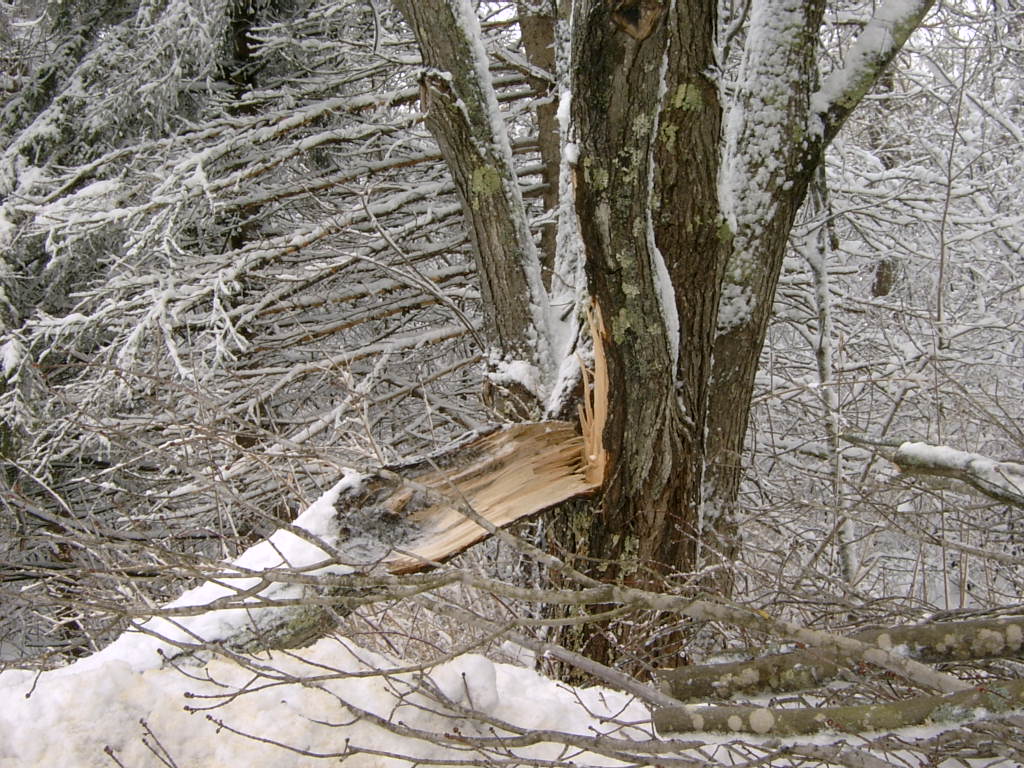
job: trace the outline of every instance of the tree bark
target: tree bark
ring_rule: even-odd
[[[714,353],[714,386],[710,402],[709,464],[706,545],[726,562],[735,555],[734,508],[742,475],[742,456],[754,383],[790,230],[821,157],[822,145],[810,137],[811,98],[817,81],[816,38],[824,7],[823,0],[769,0],[754,5],[741,74],[741,87],[727,133],[723,196],[726,201],[733,246],[725,273]]]
[[[815,54],[816,37],[824,9],[823,0],[766,0],[753,5],[741,79],[742,85],[727,134],[723,196],[727,202],[733,242],[722,291],[718,333],[714,347],[714,386],[710,404],[708,498],[704,542],[726,563],[736,554],[734,509],[742,473],[741,459],[759,359],[771,317],[773,300],[792,225],[826,149],[856,105],[879,78],[932,5],[932,0],[909,4],[889,3],[878,10],[849,52],[847,66],[834,71],[820,89]]]
[[[539,255],[534,245],[514,168],[508,137],[493,88],[474,10],[466,0],[395,0],[416,35],[425,68],[421,78],[421,103],[427,114],[426,125],[437,141],[454,181],[468,227],[479,274],[489,342],[501,358],[526,361],[545,373],[551,366],[545,290],[540,275]],[[515,393],[527,401],[517,414],[525,417],[532,408],[529,391]]]
[[[654,724],[660,734],[700,731],[732,733],[750,733],[767,736],[789,736],[831,731],[848,734],[970,720],[978,709],[991,713],[1001,713],[1019,708],[1024,700],[1024,681],[997,681],[987,685],[941,696],[919,696],[910,699],[856,706],[773,709],[752,706],[690,707],[664,708],[655,713]]]
[[[838,68],[818,87],[815,41],[824,9],[823,0],[765,0],[753,3],[738,100],[731,117],[727,140],[723,185],[732,233],[732,251],[725,273],[714,354],[714,386],[710,406],[708,493],[711,500],[706,517],[716,523],[705,528],[706,540],[727,561],[734,554],[735,530],[733,511],[742,475],[741,458],[759,358],[771,316],[774,295],[792,224],[827,147],[854,108],[882,74],[933,5],[933,0],[885,4],[877,11],[849,51],[846,66]]]
[[[561,153],[557,115],[558,101],[550,81],[532,76],[529,81],[539,96],[548,96],[534,108],[538,134],[538,145],[542,163],[543,203],[545,211],[549,213],[557,210],[559,202],[559,173]],[[535,67],[555,76],[555,33],[556,11],[553,0],[518,0],[517,7],[523,45],[529,62]],[[556,259],[557,237],[556,223],[552,221],[541,229],[541,247],[544,282],[549,287]]]
[[[721,238],[717,185],[721,115],[717,88],[705,75],[714,65],[715,2],[699,1],[674,4],[641,3],[629,10],[603,2],[585,2],[575,11],[573,109],[581,143],[576,188],[589,289],[604,316],[607,333],[601,341],[608,359],[609,418],[603,434],[610,466],[604,497],[586,532],[586,551],[599,577],[653,586],[695,567],[701,523],[707,405],[719,287],[729,244]],[[602,632],[586,651],[602,660],[613,658],[626,640],[620,627],[614,638]],[[647,663],[666,649],[654,650]]]
[[[825,682],[862,663],[862,655],[837,649],[809,648],[742,661],[691,666],[659,671],[657,677],[661,688],[680,702],[727,699],[735,695],[777,694],[818,688]],[[917,626],[901,626],[866,629],[850,635],[853,639],[888,649],[899,648],[902,654],[918,662],[934,664],[993,658],[1020,658],[1024,651],[1024,617],[1011,616],[1001,618],[939,622]]]

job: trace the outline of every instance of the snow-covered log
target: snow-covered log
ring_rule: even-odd
[[[596,487],[584,477],[583,442],[566,422],[521,424],[483,436],[419,464],[403,467],[401,473],[383,469],[371,475],[350,471],[294,521],[231,562],[211,568],[206,582],[159,610],[143,608],[134,612],[143,640],[130,631],[85,663],[99,664],[109,657],[122,658],[124,646],[145,657],[146,664],[157,664],[191,650],[217,646],[242,651],[299,647],[320,638],[334,623],[329,609],[340,601],[322,598],[326,577],[358,573],[411,573],[436,565],[500,528]]]
[[[1011,461],[1002,461],[978,454],[966,452],[945,446],[936,446],[921,442],[905,442],[897,449],[892,459],[904,473],[950,477],[964,482],[985,495],[1004,503],[1024,507],[1024,464]]]
[[[294,521],[231,562],[209,568],[207,581],[160,609],[125,609],[139,620],[105,649],[64,668],[48,671],[8,670],[0,674],[0,767],[34,765],[303,765],[312,756],[351,757],[356,765],[379,765],[378,755],[391,754],[453,760],[460,755],[498,753],[555,757],[566,744],[542,746],[544,728],[581,733],[631,707],[626,697],[608,692],[571,693],[527,670],[499,666],[479,656],[464,656],[430,671],[380,657],[340,639],[324,639],[301,653],[267,650],[292,649],[312,642],[332,629],[329,607],[340,601],[319,599],[343,576],[371,572],[407,573],[437,564],[504,525],[595,487],[584,478],[582,440],[567,423],[522,424],[477,438],[432,461],[369,475],[350,470]],[[470,711],[510,725],[501,738],[465,719]],[[579,745],[593,741],[599,752],[610,748],[587,735]],[[611,721],[601,728],[606,733],[620,728]],[[214,709],[205,722],[195,713]],[[466,738],[481,738],[478,750]]]

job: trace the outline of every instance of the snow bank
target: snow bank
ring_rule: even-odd
[[[393,668],[393,662],[334,637],[299,652],[277,652],[248,659],[247,665],[217,659],[202,667],[139,670],[114,659],[88,671],[61,675],[8,672],[0,680],[0,768],[23,768],[30,765],[110,768],[116,764],[104,750],[110,749],[122,765],[142,768],[166,765],[153,752],[164,749],[177,766],[276,768],[310,766],[311,754],[351,754],[345,765],[354,767],[408,764],[374,754],[380,752],[429,759],[472,760],[479,753],[450,739],[453,734],[491,736],[489,727],[485,730],[415,690],[414,674],[351,676]],[[574,692],[526,669],[493,663],[478,655],[465,655],[432,670],[428,678],[456,706],[475,708],[490,716],[531,730],[550,729],[586,734],[594,726],[610,732],[612,725],[599,726],[600,718],[644,719],[647,714],[619,693],[595,689]],[[393,732],[359,716],[359,709],[402,727],[439,734],[444,744]],[[516,750],[521,755],[544,759],[570,758],[564,745],[538,744]]]
[[[259,598],[293,598],[298,587],[251,575],[232,576],[232,566],[257,573],[283,567],[335,573],[349,568],[327,562],[329,549],[345,551],[334,506],[341,495],[358,489],[364,478],[351,471],[296,519],[293,527],[309,532],[310,539],[284,529],[246,551],[216,578],[182,595],[166,607],[213,606],[192,616],[150,618],[100,652],[64,668],[45,672],[10,670],[0,673],[0,768],[35,766],[103,767],[198,766],[213,768],[308,766],[313,756],[348,754],[347,766],[407,765],[411,761],[381,756],[379,752],[437,760],[475,760],[480,753],[464,744],[463,737],[494,737],[493,729],[465,718],[465,709],[529,730],[555,730],[589,735],[617,730],[612,718],[646,722],[647,711],[622,694],[599,689],[571,690],[524,668],[496,664],[479,655],[465,655],[427,670],[397,670],[398,662],[362,649],[342,638],[326,638],[301,651],[279,651],[202,660],[182,653],[183,644],[216,642],[265,627],[282,608],[258,607]],[[542,759],[569,759],[576,753],[562,744],[536,744],[517,748],[516,753]],[[224,598],[245,608],[222,608]]]

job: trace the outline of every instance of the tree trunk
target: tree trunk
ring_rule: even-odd
[[[729,239],[723,238],[717,192],[721,114],[717,88],[705,75],[714,65],[715,2],[698,0],[665,6],[646,2],[613,10],[607,2],[584,3],[576,12],[574,56],[573,108],[581,142],[576,189],[590,292],[602,311],[607,331],[602,341],[609,365],[609,418],[604,434],[610,469],[601,506],[588,525],[586,550],[593,575],[649,586],[685,581],[696,565],[702,512],[709,387],[719,290]],[[587,654],[607,663],[632,643],[624,626],[596,635],[585,645]],[[668,641],[651,645],[636,661],[650,663],[673,646]]]
[[[660,588],[729,591],[742,452],[756,371],[791,226],[825,147],[922,18],[933,0],[886,3],[848,51],[848,65],[834,72],[818,92],[815,47],[825,0],[756,0],[752,3],[743,63],[725,127],[716,73],[716,0],[578,0],[573,9],[572,113],[578,139],[575,191],[589,291],[605,323],[599,342],[607,359],[608,417],[602,436],[607,462],[603,497],[594,507],[575,505],[551,529],[561,553],[597,578]],[[493,152],[503,141],[479,30],[467,0],[398,0],[417,33],[428,70],[423,79],[429,124],[455,177],[475,245],[492,338],[503,354],[540,361],[550,352],[527,343],[546,336],[544,290],[508,152]],[[678,637],[625,622],[581,628],[573,646],[600,662],[636,669],[671,662]]]
[[[765,0],[753,3],[737,98],[726,135],[722,193],[733,238],[732,251],[725,271],[714,351],[713,389],[710,404],[706,521],[705,542],[721,562],[733,558],[736,538],[734,510],[742,474],[741,458],[760,354],[770,321],[774,296],[792,225],[826,149],[852,111],[884,71],[933,4],[933,0],[904,3],[890,2],[879,8],[849,52],[847,66],[833,71],[820,89],[815,48],[824,9],[824,0]]]
[[[531,76],[530,81],[538,95],[548,94],[549,98],[536,106],[534,111],[538,129],[538,146],[541,158],[544,188],[543,203],[545,211],[550,213],[557,210],[559,201],[559,173],[561,152],[557,116],[558,102],[551,81]],[[530,64],[554,76],[555,70],[555,29],[556,13],[553,0],[518,0],[517,8],[523,45]],[[549,288],[556,258],[557,230],[554,220],[541,229],[541,244],[542,264],[545,283]]]
[[[467,0],[395,0],[415,32],[426,69],[421,78],[421,103],[427,114],[426,124],[437,141],[452,176],[463,208],[480,277],[488,340],[498,357],[526,362],[545,373],[552,366],[547,313],[547,298],[541,278],[539,257],[533,241],[512,160],[511,148],[492,83],[475,13]],[[530,393],[520,386],[509,401],[515,416],[528,416],[536,409]],[[512,402],[521,398],[521,406]]]
[[[714,354],[714,386],[710,403],[708,496],[706,540],[709,556],[721,562],[733,559],[735,552],[735,504],[742,475],[742,456],[754,384],[789,234],[825,145],[811,132],[811,97],[818,80],[815,47],[824,7],[824,0],[769,0],[756,4],[751,14],[751,30],[742,66],[741,87],[727,133],[726,157],[727,173],[723,184],[732,234],[732,250],[725,274]]]

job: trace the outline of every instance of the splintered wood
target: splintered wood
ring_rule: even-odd
[[[393,552],[380,563],[391,573],[406,573],[420,570],[448,558],[487,536],[490,532],[472,518],[476,514],[498,528],[544,510],[573,497],[591,492],[600,486],[586,477],[583,440],[569,423],[553,421],[516,425],[479,439],[461,448],[444,462],[448,467],[436,468],[400,481],[398,488],[376,504],[382,515],[399,521],[408,532],[403,541],[392,543]]]
[[[607,453],[603,444],[603,431],[607,421],[609,389],[607,362],[604,350],[605,329],[600,307],[594,302],[587,310],[586,318],[593,343],[594,369],[592,375],[580,359],[580,366],[583,389],[582,402],[578,410],[584,448],[585,474],[588,481],[598,486],[603,484],[607,461]]]
[[[487,536],[492,530],[538,513],[574,497],[593,492],[603,485],[608,457],[602,442],[608,414],[608,373],[604,350],[605,330],[599,306],[593,305],[587,312],[587,321],[594,346],[592,371],[580,360],[583,390],[579,412],[581,436],[569,422],[555,421],[519,424],[495,432],[460,447],[428,464],[403,468],[401,472],[381,471],[376,481],[351,501],[341,523],[347,542],[339,548],[354,565],[381,566],[393,573],[407,573],[427,568],[450,557]]]

